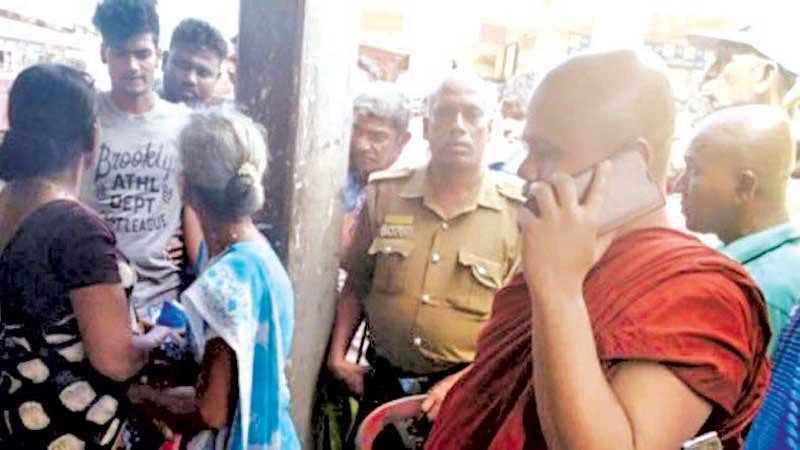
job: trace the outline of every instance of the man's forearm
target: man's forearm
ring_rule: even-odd
[[[188,260],[192,267],[196,265],[200,246],[204,238],[201,225],[196,213],[190,206],[185,205],[182,215],[183,232],[185,249]]]
[[[549,297],[533,300],[532,323],[532,344],[534,367],[534,384],[538,413],[550,450],[617,450],[634,449],[633,434],[630,423],[621,405],[607,380],[600,364],[589,316],[579,288],[575,292],[551,290],[543,294]],[[537,294],[531,289],[530,293],[533,299]]]
[[[329,361],[334,361],[345,357],[350,342],[363,313],[361,304],[355,293],[347,281],[345,286],[337,302],[336,314],[329,353]]]

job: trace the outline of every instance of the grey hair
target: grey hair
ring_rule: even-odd
[[[440,94],[452,84],[459,84],[464,85],[476,90],[484,106],[484,112],[488,115],[493,114],[497,107],[498,91],[496,87],[479,76],[475,72],[463,69],[456,69],[451,72],[437,85],[436,89],[427,96],[426,100],[426,112],[429,118]]]
[[[267,168],[267,147],[265,131],[248,117],[238,112],[228,109],[213,109],[206,111],[191,114],[189,121],[180,134],[179,145],[184,174],[184,186],[211,212],[222,219],[234,219],[249,216],[261,209],[264,203],[263,176]]]
[[[396,85],[391,83],[381,81],[377,81],[368,84],[362,93],[355,98],[354,103],[354,115],[356,120],[360,118],[371,115],[381,119],[390,121],[397,132],[403,133],[407,131],[410,119],[410,107],[408,99]]]

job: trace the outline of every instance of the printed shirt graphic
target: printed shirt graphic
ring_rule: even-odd
[[[136,267],[138,279],[131,299],[139,310],[148,305],[157,307],[163,300],[175,298],[180,284],[179,268],[170,259],[166,250],[169,240],[180,230],[182,205],[178,185],[180,166],[177,144],[178,135],[188,119],[189,110],[181,105],[173,105],[156,97],[152,111],[136,116],[116,108],[109,93],[103,93],[99,101],[99,118],[101,126],[101,145],[96,164],[85,174],[82,189],[82,199],[100,214],[116,234],[119,248]]]

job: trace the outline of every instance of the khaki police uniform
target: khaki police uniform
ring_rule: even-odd
[[[374,351],[398,369],[415,374],[430,374],[460,364],[473,362],[479,330],[489,320],[494,293],[514,275],[518,267],[520,242],[516,221],[518,206],[522,204],[521,181],[513,177],[486,171],[471,203],[448,221],[431,196],[426,167],[380,172],[373,175],[366,189],[366,202],[359,219],[352,246],[344,261],[357,296],[363,302]]]

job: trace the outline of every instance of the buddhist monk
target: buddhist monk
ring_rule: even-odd
[[[598,234],[598,219],[612,167],[606,160],[620,150],[637,149],[647,162],[651,178],[664,190],[673,128],[674,104],[669,82],[661,64],[634,51],[622,50],[576,56],[547,73],[529,102],[524,137],[530,151],[519,172],[524,179],[550,182],[536,193],[538,215],[521,208],[519,220],[522,237],[522,273],[496,295],[492,318],[481,334],[473,367],[449,390],[427,443],[427,449],[676,450],[686,440],[706,431],[717,431],[727,450],[741,448],[742,435],[754,415],[767,386],[769,367],[765,349],[770,336],[764,300],[755,284],[740,265],[682,232],[669,229],[664,208],[632,219],[609,233]],[[590,165],[597,168],[587,195],[579,198],[572,175]]]

